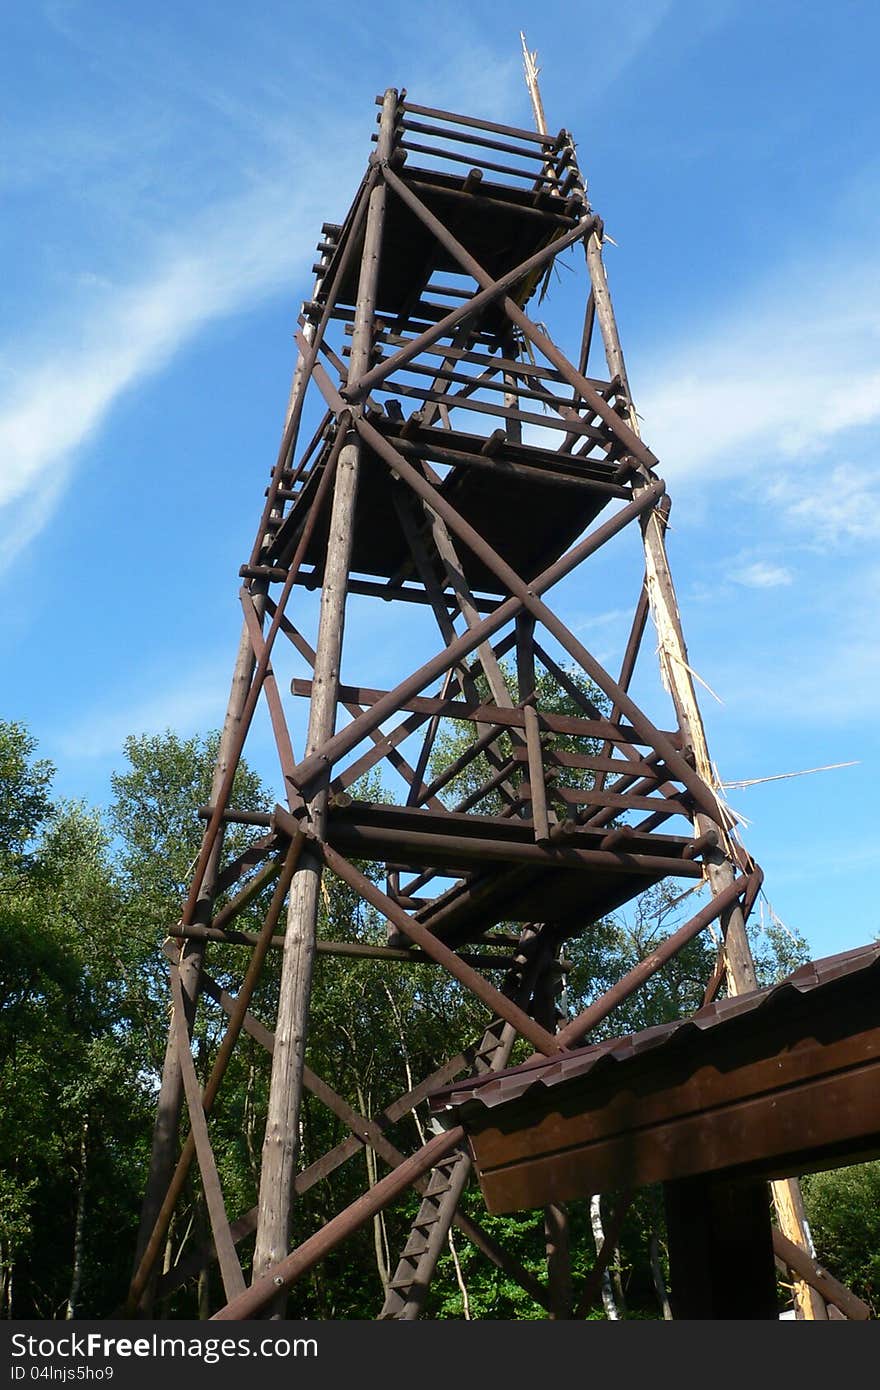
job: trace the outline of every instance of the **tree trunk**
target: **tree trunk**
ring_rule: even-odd
[[[605,1240],[601,1211],[601,1199],[599,1194],[594,1194],[590,1199],[590,1213],[592,1229],[597,1255],[601,1253]],[[606,1316],[610,1320],[620,1320],[620,1314],[615,1300],[609,1272],[607,1266],[602,1275],[601,1287],[602,1301]]]
[[[390,1262],[384,1218],[384,1212],[380,1210],[373,1216],[373,1239],[376,1265],[382,1288],[383,1299],[387,1296],[390,1280]],[[368,1182],[370,1188],[374,1187],[378,1179],[377,1167],[375,1154],[369,1145],[365,1145],[364,1151]],[[368,1116],[367,1102],[361,1088],[357,1086],[357,1096],[358,1106],[361,1114]]]
[[[13,1264],[10,1251],[4,1244],[0,1241],[0,1311],[0,1316],[6,1319],[11,1319],[11,1297]]]
[[[85,1204],[87,1173],[87,1150],[89,1123],[87,1117],[82,1124],[80,1147],[80,1159],[74,1234],[72,1275],[65,1316],[66,1320],[74,1320],[82,1282],[84,1239]]]
[[[655,1290],[664,1320],[672,1320],[672,1313],[659,1256],[659,1240],[656,1232],[652,1232],[649,1249],[650,1253],[650,1266]]]
[[[463,1320],[472,1320],[469,1295],[457,1250],[451,1228],[447,1233],[447,1238],[452,1258],[457,1283],[462,1296]]]

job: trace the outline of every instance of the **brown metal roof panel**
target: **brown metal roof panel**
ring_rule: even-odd
[[[474,1103],[491,1110],[510,1100],[519,1099],[534,1087],[552,1088],[575,1078],[582,1078],[601,1065],[619,1064],[672,1044],[684,1044],[696,1032],[705,1033],[747,1016],[781,1010],[795,997],[833,986],[838,981],[856,978],[864,972],[880,973],[880,942],[806,964],[776,985],[708,1005],[690,1017],[650,1028],[635,1034],[582,1048],[560,1059],[533,1059],[519,1067],[485,1078],[474,1078],[445,1089],[431,1097],[432,1109],[457,1109]]]

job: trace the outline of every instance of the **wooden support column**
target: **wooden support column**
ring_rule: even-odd
[[[183,1098],[183,1083],[175,1024],[173,1019],[169,1031],[153,1133],[150,1165],[141,1213],[133,1272],[138,1270],[154,1228],[173,1174],[178,1152],[178,1134]],[[246,624],[243,624],[212,783],[212,804],[218,798],[237,744],[240,723],[254,671],[255,659]],[[177,965],[188,1031],[191,1035],[206,944],[204,940],[183,940]],[[222,826],[216,837],[202,878],[193,919],[197,925],[207,925],[211,920],[223,835]],[[152,1286],[147,1285],[140,1308],[148,1315],[152,1304]],[[260,619],[263,611],[264,594],[256,594],[255,603]]]
[[[536,703],[536,689],[537,681],[534,645],[534,619],[522,613],[516,622],[516,643],[518,694],[523,708],[530,793],[526,811],[533,821],[536,843],[549,842],[550,834],[545,774]]]
[[[571,1261],[570,1225],[568,1207],[565,1202],[551,1202],[545,1206],[543,1213],[549,1301],[549,1317],[553,1320],[567,1320],[573,1318],[573,1287]],[[558,958],[560,950],[551,948],[545,952],[532,1003],[532,1011],[536,1019],[550,1032],[556,1034],[561,1017],[556,1003],[563,982]]]
[[[703,1175],[664,1183],[670,1270],[670,1297],[674,1319],[774,1319],[778,1318],[775,1270],[769,1198],[766,1181],[755,1179],[734,1181],[716,1176]]]
[[[661,671],[672,698],[684,740],[693,751],[698,769],[711,786],[714,781],[705,731],[694,688],[665,542],[667,514],[655,507],[643,525],[647,591],[660,641]],[[585,251],[609,372],[619,377],[629,400],[629,425],[638,434],[638,417],[631,401],[626,369],[604,265],[600,239],[594,230],[585,242]],[[728,991],[739,995],[759,987],[741,905],[735,901],[721,917]],[[810,1251],[800,1187],[796,1179],[785,1179],[772,1184],[780,1230],[794,1243]],[[704,856],[712,895],[720,894],[735,878],[729,850],[722,844]],[[826,1306],[819,1293],[801,1280],[795,1282],[795,1303],[802,1318],[809,1320],[827,1319]],[[698,812],[693,819],[698,836],[713,826],[708,816]]]
[[[257,1232],[253,1269],[255,1282],[287,1254],[297,1143],[307,1023],[315,945],[321,869],[319,857],[310,851],[303,854],[290,892],[267,1120],[262,1159]],[[308,736],[307,755],[327,741],[334,734],[350,558],[351,554],[361,446],[353,431],[340,451],[330,524],[330,542],[323,584]],[[372,329],[386,202],[385,183],[378,181],[369,196],[349,378],[355,383],[367,368],[372,346]],[[384,95],[377,157],[384,161],[390,156],[398,96],[391,88]],[[318,787],[309,805],[313,829],[320,838],[326,816],[326,784]]]
[[[515,372],[506,368],[503,373],[503,379],[507,389],[504,394],[503,401],[504,406],[516,413],[519,409],[518,380]],[[522,422],[513,416],[507,421],[505,432],[508,439],[517,443],[522,443]],[[513,335],[511,334],[502,350],[505,356],[511,360],[515,360],[518,352],[518,347]]]
[[[798,1181],[782,1179],[771,1182],[770,1188],[780,1231],[793,1244],[812,1256],[816,1253],[811,1247],[801,1187]],[[820,1291],[815,1288],[794,1269],[792,1270],[794,1306],[803,1320],[828,1320],[828,1306]]]

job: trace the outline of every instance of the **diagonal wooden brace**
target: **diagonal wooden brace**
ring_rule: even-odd
[[[401,701],[421,691],[431,682],[478,648],[483,641],[513,620],[526,605],[517,595],[513,595],[402,682],[367,712],[304,759],[295,770],[297,784],[301,789],[326,772],[327,767],[350,751],[397,710]],[[531,594],[540,594],[552,587],[637,517],[655,505],[665,490],[665,484],[659,478],[646,487],[614,516],[597,527],[533,580],[529,586]],[[340,410],[344,404],[326,374],[318,365],[315,370],[315,379],[329,403]]]
[[[658,464],[657,458],[583,375],[574,368],[565,356],[523,311],[509,295],[502,297],[502,306],[510,319],[520,330],[560,372],[605,424],[627,452],[652,471]],[[390,168],[386,167],[383,171],[386,182],[458,262],[466,273],[472,276],[485,292],[500,297],[497,293],[499,285],[442,223]],[[366,376],[359,384],[359,390],[369,381]]]

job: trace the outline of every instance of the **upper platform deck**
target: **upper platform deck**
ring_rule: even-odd
[[[537,359],[513,327],[497,298],[481,303],[481,286],[412,206],[391,192],[386,199],[376,293],[371,316],[372,370],[396,364],[372,389],[363,406],[370,424],[436,484],[444,497],[517,573],[530,576],[552,563],[613,498],[630,498],[624,451],[613,430],[549,362]],[[541,290],[553,266],[552,246],[582,225],[590,210],[568,133],[549,137],[400,102],[390,166],[425,209],[494,282],[549,250],[543,262],[509,283],[510,298],[521,307]],[[330,347],[326,323],[321,356],[337,392],[346,389],[364,243],[368,173],[342,225],[325,224],[314,300],[305,309],[313,325],[326,315],[337,328],[337,347]],[[397,595],[406,580],[421,585],[390,469],[367,443],[362,450],[351,574],[383,579]],[[300,463],[287,477],[282,507],[260,561],[278,571],[287,564],[305,527],[334,443],[330,416]],[[506,596],[506,589],[465,545],[460,556],[468,586],[487,595]],[[329,523],[322,517],[307,544],[303,582],[321,584]],[[598,396],[620,415],[628,408],[618,381],[588,378]]]

